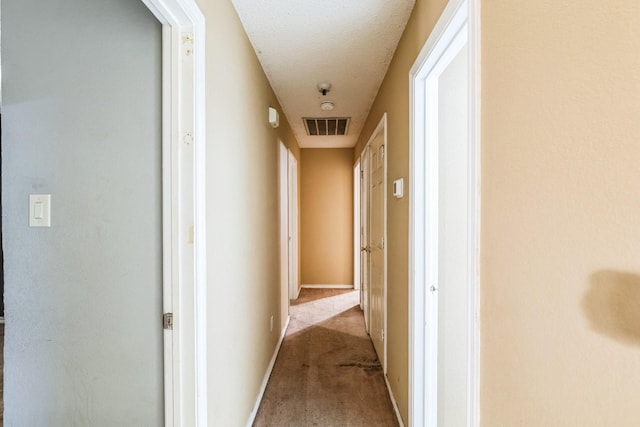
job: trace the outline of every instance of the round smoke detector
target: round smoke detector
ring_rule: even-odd
[[[321,109],[324,111],[330,111],[334,109],[334,103],[330,101],[323,101],[320,105]]]

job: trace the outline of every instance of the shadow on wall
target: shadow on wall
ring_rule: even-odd
[[[640,347],[640,275],[612,270],[602,270],[591,274],[590,279],[590,289],[585,295],[582,302],[583,308],[591,324],[592,329],[607,336],[625,344]]]

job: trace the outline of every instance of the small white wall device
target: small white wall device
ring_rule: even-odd
[[[403,177],[393,181],[393,196],[399,199],[404,197],[403,196]]]
[[[29,197],[29,227],[51,227],[51,194],[31,194]]]
[[[276,109],[270,106],[268,110],[269,114],[269,123],[273,128],[277,128],[279,125],[279,115]]]

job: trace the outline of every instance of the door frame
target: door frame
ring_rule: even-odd
[[[354,256],[353,271],[354,275],[353,282],[353,289],[360,291],[360,306],[362,309],[361,273],[361,259],[360,255],[362,246],[360,241],[361,237],[361,216],[360,205],[361,177],[360,158],[358,158],[353,168],[353,238]]]
[[[298,202],[298,167],[297,160],[291,150],[288,150],[288,215],[289,227],[288,225],[289,235],[289,259],[288,263],[289,273],[289,299],[294,300],[298,298],[300,289],[298,285],[299,283],[299,271],[298,266],[299,256],[299,245]]]
[[[162,105],[163,271],[163,312],[173,314],[173,329],[164,329],[164,364],[165,426],[191,425],[201,427],[207,426],[206,313],[205,143],[205,19],[194,0],[142,0],[162,25]]]
[[[480,0],[450,0],[417,58],[409,74],[410,98],[410,173],[409,270],[409,305],[410,313],[409,368],[410,376],[409,417],[411,426],[434,425],[438,420],[428,415],[437,413],[437,400],[429,397],[435,392],[437,397],[437,383],[428,383],[427,377],[433,370],[433,349],[427,350],[428,328],[437,313],[427,312],[427,292],[429,273],[434,267],[427,257],[434,244],[427,235],[429,229],[437,225],[437,215],[429,215],[428,203],[434,203],[433,194],[437,194],[438,169],[430,166],[435,161],[433,144],[429,144],[429,138],[434,136],[433,129],[425,127],[426,119],[434,100],[427,97],[427,80],[432,69],[463,27],[467,26],[469,56],[468,177],[468,233],[469,248],[467,260],[469,295],[467,305],[469,310],[468,373],[467,385],[468,395],[468,426],[479,426],[479,291],[480,169],[479,157],[480,137],[480,29],[479,22]]]
[[[360,267],[361,293],[361,304],[364,317],[365,327],[366,332],[370,333],[370,317],[370,308],[369,294],[370,284],[369,261],[368,235],[369,231],[369,197],[368,193],[369,185],[369,161],[367,157],[369,148],[368,143],[363,149],[360,156],[360,169],[361,173],[360,180],[360,226],[359,241],[361,245]]]
[[[288,155],[289,151],[283,141],[279,140],[278,147],[278,179],[279,209],[280,225],[279,230],[280,252],[280,292],[281,318],[280,331],[284,330],[289,318],[290,298],[289,273],[289,206]]]
[[[371,197],[369,191],[371,178],[370,177],[371,163],[369,160],[362,162],[363,157],[370,154],[370,145],[379,134],[382,134],[384,151],[383,162],[384,173],[383,182],[383,267],[383,364],[383,372],[386,376],[387,370],[387,344],[388,340],[387,331],[387,319],[388,309],[387,305],[388,295],[387,283],[388,267],[388,247],[387,224],[387,204],[388,200],[387,193],[388,164],[387,157],[387,113],[384,112],[378,124],[370,136],[365,145],[361,154],[361,165],[364,164],[369,168],[365,173],[370,173],[366,180],[366,186],[363,185],[361,190],[367,192],[366,197],[367,212],[366,215],[366,227],[370,227],[371,223],[370,219]],[[367,274],[368,285],[366,291],[368,292],[367,299],[367,303],[368,313],[365,313],[365,321],[368,333],[370,334],[371,312],[371,275],[369,271]],[[370,257],[366,256],[367,264],[364,268],[370,269]],[[370,230],[367,230],[367,239],[370,239]]]

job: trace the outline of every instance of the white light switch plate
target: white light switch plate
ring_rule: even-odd
[[[29,227],[51,227],[51,194],[31,194],[29,197]]]

